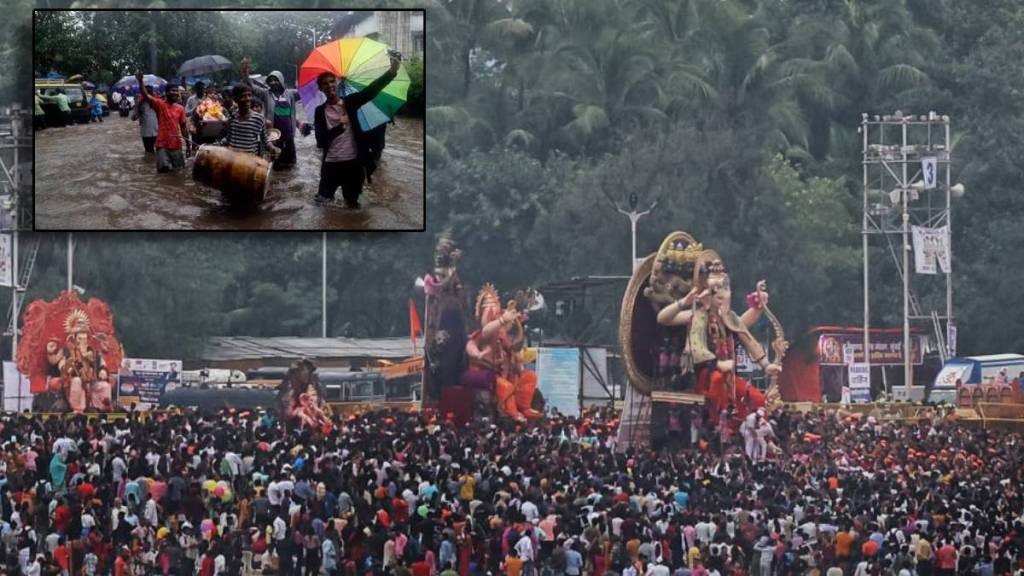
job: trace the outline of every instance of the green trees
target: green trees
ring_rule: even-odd
[[[900,0],[431,0],[401,1],[391,6],[427,8],[424,106],[428,125],[428,233],[421,235],[331,235],[329,261],[329,318],[331,334],[394,335],[407,331],[404,303],[415,276],[429,268],[433,234],[449,227],[465,250],[463,277],[471,287],[492,280],[504,291],[587,275],[620,275],[628,272],[629,224],[612,206],[636,193],[642,207],[657,200],[657,210],[639,222],[638,252],[647,255],[670,230],[687,229],[723,254],[736,274],[737,294],[766,277],[772,286],[774,308],[794,334],[811,324],[859,322],[861,291],[859,269],[860,113],[935,112],[953,115],[956,135],[954,177],[970,190],[953,208],[956,300],[962,353],[1024,350],[1024,333],[1005,313],[1024,307],[1017,285],[1023,281],[1019,158],[1024,157],[1024,5],[1013,0],[940,1]],[[111,301],[131,353],[133,342],[148,354],[177,355],[212,334],[319,334],[319,235],[243,235],[228,243],[222,236],[95,236],[83,245],[81,273],[90,293]],[[191,16],[177,12],[160,35],[160,74],[192,55],[182,38],[201,36],[233,61],[248,53],[258,68],[293,74],[289,64],[304,56],[307,46],[263,42],[288,27],[263,13]],[[146,49],[130,31],[144,24],[145,13],[96,13],[106,32],[102,54],[116,65],[93,71],[97,50],[69,50],[60,31],[69,25],[64,14],[48,13],[37,23],[36,66],[43,71],[62,53],[66,66],[113,78],[123,62],[145,61]],[[588,327],[573,333],[613,342],[618,294],[588,299]],[[60,242],[40,257],[42,280],[35,295],[50,296],[62,286]],[[110,273],[114,262],[155,261],[174,270],[166,275],[137,263],[128,280]],[[224,6],[250,7],[261,2],[235,1]],[[248,23],[237,31],[223,19]],[[186,306],[188,314],[174,314],[172,305]]]

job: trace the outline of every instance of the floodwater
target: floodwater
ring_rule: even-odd
[[[388,129],[384,154],[371,182],[364,185],[360,210],[343,207],[340,188],[335,203],[320,205],[314,202],[319,180],[321,151],[315,147],[315,136],[296,134],[297,164],[290,170],[272,172],[267,199],[258,207],[243,212],[223,202],[220,192],[191,180],[192,159],[186,159],[185,169],[171,174],[156,174],[154,154],[145,154],[137,123],[114,113],[104,118],[104,122],[43,130],[35,134],[35,226],[37,230],[159,230],[182,229],[211,230],[422,230],[424,226],[424,189],[423,120],[400,117]]]

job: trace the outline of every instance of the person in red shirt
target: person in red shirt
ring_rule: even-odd
[[[405,523],[408,519],[409,512],[408,508],[408,504],[406,500],[400,496],[396,496],[391,502],[391,512],[392,518],[395,523],[400,525]]]
[[[139,95],[140,102],[146,102],[156,111],[158,119],[158,132],[156,142],[157,172],[162,173],[184,167],[184,155],[182,151],[182,135],[187,133],[185,109],[178,102],[177,86],[168,85],[166,91],[166,101],[151,95],[144,89],[143,78],[143,73],[140,69],[136,74],[136,79],[140,88]]]
[[[54,549],[53,555],[54,559],[65,573],[69,573],[70,569],[70,552],[67,543],[62,539],[61,543]]]
[[[957,553],[956,548],[948,541],[937,549],[935,553],[937,559],[938,573],[941,576],[952,576],[956,573],[957,557]]]
[[[54,513],[53,525],[59,533],[64,534],[66,533],[71,519],[71,512],[69,507],[65,501],[62,498]]]
[[[878,544],[873,540],[869,539],[864,542],[861,548],[862,555],[867,558],[874,558],[877,554],[879,549]]]
[[[430,576],[431,568],[429,564],[422,556],[420,560],[412,564],[411,568],[412,576]]]
[[[215,570],[215,559],[212,551],[207,551],[203,556],[201,561],[200,572],[199,571],[200,576],[214,576]]]
[[[114,576],[133,576],[129,560],[129,552],[127,548],[123,547],[114,563]]]
[[[83,481],[77,488],[79,496],[79,501],[85,503],[89,502],[95,494],[95,488],[93,484],[87,481]]]

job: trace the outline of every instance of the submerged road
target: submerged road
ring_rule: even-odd
[[[191,180],[191,159],[187,159],[185,169],[173,174],[156,174],[154,154],[145,154],[137,123],[113,113],[104,122],[41,130],[35,136],[35,206],[36,230],[160,230],[183,229],[210,230],[224,229],[245,230],[421,230],[424,225],[424,205],[423,120],[399,117],[387,130],[387,142],[381,164],[361,196],[362,209],[353,210],[342,207],[340,188],[337,203],[324,206],[314,203],[319,177],[321,155],[313,135],[296,137],[298,162],[292,170],[272,172],[268,199],[255,210],[241,212],[223,203],[219,192]]]

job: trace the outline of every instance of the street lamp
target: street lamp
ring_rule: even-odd
[[[637,212],[636,209],[638,202],[638,197],[636,193],[631,193],[629,199],[630,211],[624,210],[615,204],[616,210],[630,219],[631,229],[632,251],[632,260],[631,271],[635,272],[638,267],[637,261],[636,238],[636,229],[637,221],[642,217],[650,213],[657,205],[657,201],[653,202],[648,209],[642,212]]]

